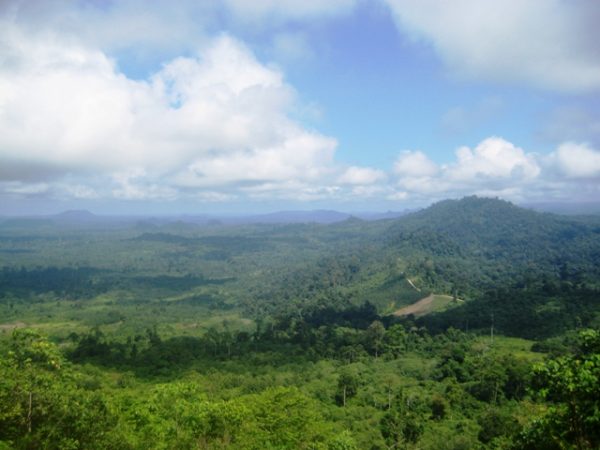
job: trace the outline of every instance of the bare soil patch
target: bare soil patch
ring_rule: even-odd
[[[428,313],[431,308],[432,303],[435,295],[431,294],[430,295],[412,304],[402,308],[394,312],[394,315],[399,316],[404,316],[412,314],[417,315]]]

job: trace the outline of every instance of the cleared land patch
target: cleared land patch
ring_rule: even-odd
[[[430,294],[430,295],[412,304],[399,309],[393,313],[396,316],[402,316],[413,315],[419,317],[434,312],[442,311],[459,304],[463,303],[463,301],[458,299],[455,301],[452,296],[446,295],[442,295]]]

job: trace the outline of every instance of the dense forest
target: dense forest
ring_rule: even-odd
[[[232,223],[109,219],[63,215],[58,218],[0,220],[0,448],[31,449],[270,449],[534,449],[600,449],[600,216],[564,216],[530,211],[497,199],[471,197],[444,201],[400,218],[367,221],[351,217],[336,223]]]

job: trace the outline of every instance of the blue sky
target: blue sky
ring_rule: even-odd
[[[600,20],[600,3],[592,0],[459,0],[452,2],[429,0],[312,0],[140,1],[7,1],[0,3],[0,214],[47,213],[82,207],[98,213],[154,213],[256,212],[282,209],[399,210],[472,194],[496,196],[517,202],[588,202],[600,199],[600,34],[595,24]]]

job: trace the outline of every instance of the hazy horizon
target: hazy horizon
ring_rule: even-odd
[[[58,205],[53,203],[49,208],[40,210],[29,210],[13,212],[0,212],[0,218],[37,218],[51,218],[62,214],[77,213],[89,213],[100,218],[174,218],[178,219],[187,217],[192,218],[224,219],[247,218],[290,214],[309,218],[313,215],[320,213],[353,216],[360,218],[398,217],[427,208],[441,201],[448,200],[461,200],[448,198],[419,206],[385,210],[379,209],[337,209],[324,207],[320,208],[285,208],[285,204],[281,209],[271,208],[256,208],[256,205],[249,205],[245,208],[231,209],[229,204],[224,210],[213,209],[197,210],[167,210],[163,208],[156,210],[148,209],[146,205],[139,205],[141,209],[115,209],[113,205],[109,205],[107,209],[103,208],[85,207],[80,207],[56,209]],[[588,202],[510,202],[517,206],[527,209],[558,214],[573,215],[600,214],[600,201],[592,201]],[[500,198],[480,196],[478,198]]]

